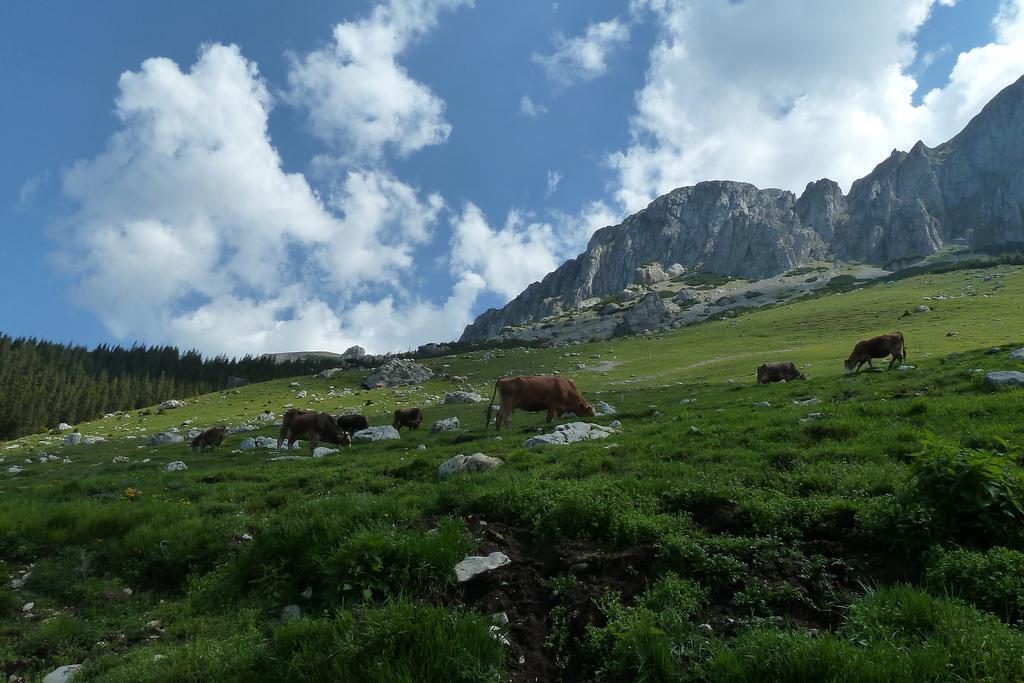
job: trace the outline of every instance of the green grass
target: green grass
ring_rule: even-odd
[[[1023,269],[1005,266],[925,274],[656,334],[554,349],[500,348],[423,361],[436,372],[467,376],[469,387],[489,397],[499,375],[561,373],[572,377],[588,399],[611,403],[624,430],[607,440],[530,451],[521,442],[545,426],[542,414],[515,413],[510,431],[483,433],[484,405],[439,405],[451,385],[435,378],[418,388],[360,391],[361,373],[343,372],[326,381],[303,376],[187,399],[186,408],[80,425],[83,433],[108,439],[96,445],[62,446],[62,435],[31,435],[0,449],[0,655],[5,674],[39,678],[63,663],[86,663],[81,680],[549,680],[1020,680],[1024,541],[1020,535],[1022,392],[987,388],[977,370],[1014,369],[1007,353],[1021,345]],[[277,435],[273,426],[230,436],[225,450],[194,454],[181,444],[150,446],[145,437],[193,418],[197,427],[248,422],[267,409],[279,416],[288,404],[336,413],[361,412],[382,425],[397,406],[420,405],[426,414],[425,426],[395,442],[358,446],[322,459],[268,462],[274,450],[233,451],[248,435]],[[858,339],[898,329],[905,334],[911,370],[843,376],[842,362]],[[465,554],[503,549],[514,561],[474,586],[458,586],[452,568]],[[502,457],[501,469],[437,482],[436,467],[457,452]],[[758,387],[753,374],[760,361],[793,360],[810,380]],[[463,424],[458,433],[429,434],[430,422],[455,415]],[[492,613],[509,615],[506,646],[491,635]],[[185,460],[188,471],[165,474],[161,467],[172,460]],[[302,619],[282,622],[283,606],[299,605]],[[21,570],[32,570],[23,589],[9,587]],[[899,318],[922,302],[933,312]],[[42,452],[59,454],[57,461],[35,462]]]

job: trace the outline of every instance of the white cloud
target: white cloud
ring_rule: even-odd
[[[575,216],[553,211],[550,221],[531,221],[523,211],[513,210],[508,213],[504,226],[492,229],[481,210],[472,203],[467,203],[462,212],[453,221],[451,263],[452,273],[476,273],[488,289],[508,299],[514,298],[528,285],[541,279],[567,259],[580,253],[595,230],[619,222],[619,218],[602,202],[590,202]]]
[[[997,41],[959,55],[948,86],[928,93],[919,107],[912,103],[917,83],[907,72],[917,53],[912,37],[927,18],[935,0],[913,0],[901,3],[873,0],[840,5],[809,0],[769,5],[762,3],[692,3],[681,0],[647,0],[634,3],[635,11],[646,7],[659,23],[660,37],[651,52],[645,86],[636,94],[637,110],[631,121],[632,145],[609,158],[620,177],[617,198],[630,212],[643,207],[650,199],[673,188],[709,179],[746,180],[762,187],[780,187],[800,191],[808,181],[827,175],[845,185],[868,172],[895,147],[907,149],[920,137],[933,146],[951,136],[1001,88],[1013,81],[1024,69],[1024,47],[1018,3],[1005,2],[997,24]]]
[[[561,173],[551,170],[547,170],[547,184],[545,193],[545,197],[548,198],[552,196],[557,189],[558,186],[563,177]]]
[[[594,79],[604,74],[607,69],[607,59],[614,50],[628,42],[630,34],[628,25],[618,18],[602,22],[589,24],[581,36],[568,38],[560,34],[555,37],[555,51],[551,54],[534,53],[533,61],[543,67],[549,79],[560,86],[568,86],[576,82]]]
[[[205,46],[188,73],[168,59],[147,59],[139,71],[122,74],[115,111],[122,125],[99,156],[73,164],[63,177],[64,194],[79,205],[58,259],[76,278],[78,299],[94,310],[116,337],[167,341],[212,352],[255,353],[275,350],[342,349],[357,342],[374,351],[423,342],[420,334],[437,332],[438,337],[458,335],[460,315],[468,323],[474,281],[458,286],[449,302],[439,307],[404,293],[416,247],[429,240],[444,203],[438,195],[426,196],[380,169],[350,169],[339,178],[323,203],[301,174],[286,174],[266,131],[271,98],[255,67],[235,46]],[[369,305],[396,317],[392,321],[375,320],[361,313]]]
[[[523,95],[520,101],[520,112],[531,118],[536,118],[547,113],[548,108],[542,104],[534,103],[530,97],[526,95]]]
[[[336,153],[347,159],[376,159],[388,148],[405,155],[427,146],[444,143],[452,128],[444,119],[445,103],[425,85],[413,79],[398,62],[398,57],[416,40],[435,27],[441,12],[473,4],[473,0],[391,0],[375,7],[368,18],[336,24],[331,44],[302,56],[290,55],[288,101],[307,112],[313,134],[334,147]]]

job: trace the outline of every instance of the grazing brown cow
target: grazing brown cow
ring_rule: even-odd
[[[398,431],[403,425],[412,429],[418,429],[423,419],[422,411],[418,407],[414,408],[400,408],[395,410],[393,426]]]
[[[190,448],[194,449],[198,448],[201,452],[207,447],[223,447],[224,443],[229,432],[228,428],[223,426],[218,426],[206,430],[195,437],[190,444]]]
[[[307,438],[310,442],[311,451],[315,449],[318,442],[324,441],[338,445],[347,446],[351,444],[351,440],[348,434],[340,429],[336,423],[334,417],[326,413],[302,410],[293,408],[285,412],[283,416],[283,422],[277,445],[278,450],[286,439],[290,450],[294,442],[300,438]]]
[[[845,371],[847,375],[853,374],[866,362],[870,368],[874,369],[871,361],[875,358],[883,358],[891,354],[892,358],[888,367],[890,371],[896,363],[904,361],[906,357],[906,350],[904,344],[904,338],[901,332],[895,332],[888,334],[882,335],[858,342],[855,346],[850,356],[845,363]]]
[[[484,427],[489,426],[495,395],[500,394],[501,405],[497,414],[496,429],[500,430],[501,426],[509,427],[511,414],[518,408],[530,412],[547,411],[547,422],[551,422],[556,415],[560,417],[568,411],[578,415],[595,416],[595,410],[581,395],[572,380],[566,378],[551,376],[518,376],[501,378],[497,380],[491,402],[487,410],[487,420]]]
[[[363,415],[357,414],[337,416],[336,421],[339,428],[351,435],[357,431],[367,429],[369,425],[367,420]]]
[[[771,363],[763,362],[757,369],[757,380],[759,384],[766,384],[771,382],[790,381],[798,379],[807,379],[807,376],[796,368],[795,364],[791,362],[779,362]]]

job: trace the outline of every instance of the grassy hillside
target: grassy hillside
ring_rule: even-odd
[[[515,414],[511,432],[483,433],[484,405],[439,406],[449,384],[435,379],[416,389],[361,391],[357,373],[280,380],[188,399],[188,406],[160,414],[132,414],[81,425],[82,434],[105,437],[103,444],[64,446],[55,434],[22,438],[0,450],[0,655],[4,674],[36,679],[62,664],[85,663],[80,680],[370,680],[374,681],[585,680],[1024,680],[1024,568],[1021,391],[987,388],[981,370],[1022,369],[1006,355],[1024,344],[1024,268],[1001,267],[923,276],[751,313],[662,335],[552,349],[480,352],[424,362],[436,371],[449,370],[488,398],[499,375],[558,372],[573,377],[587,398],[612,404],[623,430],[607,440],[530,450],[521,443],[544,425],[542,415]],[[232,435],[224,452],[193,454],[181,444],[149,446],[145,437],[193,418],[195,426],[236,425],[293,404],[333,413],[360,411],[382,425],[396,406],[421,405],[427,417],[422,429],[392,442],[361,444],[326,458],[267,462],[274,450],[235,451],[243,438],[277,429]],[[897,329],[905,333],[911,370],[843,376],[842,361],[860,338]],[[498,470],[437,481],[437,466],[455,454],[477,451],[506,461]],[[452,567],[465,556],[501,550],[512,563],[464,585],[457,585]],[[756,387],[753,370],[763,360],[794,360],[811,380]],[[454,415],[463,422],[457,433],[429,434],[428,423]],[[163,472],[163,464],[186,461],[187,472]],[[286,619],[282,608],[299,606],[302,618]],[[934,310],[899,318],[922,303]],[[11,585],[30,571],[20,590]]]

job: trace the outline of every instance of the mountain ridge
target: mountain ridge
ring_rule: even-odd
[[[908,152],[895,149],[867,175],[853,182],[845,196],[836,182],[826,178],[810,182],[799,197],[789,191],[730,180],[711,180],[671,190],[617,225],[596,230],[585,251],[531,285],[502,308],[485,311],[466,327],[459,341],[479,341],[495,337],[502,328],[577,309],[586,301],[618,293],[634,281],[637,268],[651,261],[730,276],[765,278],[826,258],[897,267],[957,242],[977,248],[1024,244],[1024,76],[998,93],[953,137],[932,149],[919,140]]]

